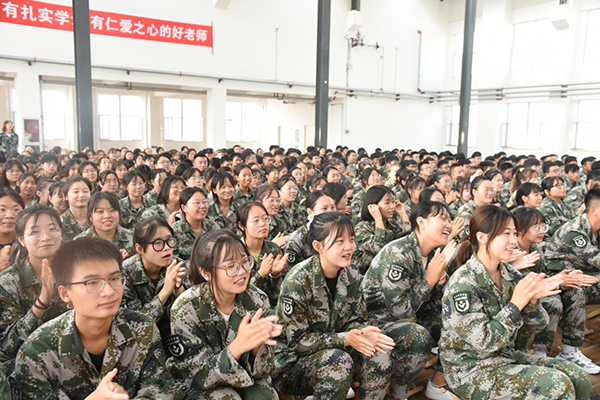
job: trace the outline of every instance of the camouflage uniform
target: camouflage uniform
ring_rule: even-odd
[[[288,266],[291,267],[300,263],[311,257],[314,253],[312,246],[307,241],[308,229],[306,226],[302,226],[291,234],[286,245],[285,251],[288,255]]]
[[[385,229],[376,228],[374,221],[362,221],[357,224],[355,230],[355,235],[356,249],[352,257],[353,264],[357,266],[363,275],[369,267],[372,260],[386,244],[400,237],[403,232],[410,230],[410,223],[404,223],[398,217],[387,220]]]
[[[267,294],[270,304],[276,305],[279,295],[281,283],[289,269],[287,265],[282,272],[281,276],[275,278],[268,276],[264,278],[258,274],[258,269],[259,269],[264,257],[271,253],[275,258],[279,255],[283,255],[281,248],[271,241],[264,240],[261,251],[256,262],[255,270],[251,279],[250,283]]]
[[[274,390],[265,380],[274,370],[273,348],[263,344],[254,358],[249,351],[236,360],[232,355],[229,346],[236,337],[241,320],[248,313],[254,314],[259,308],[263,309],[264,315],[270,315],[270,307],[267,297],[263,292],[251,285],[243,293],[236,295],[234,308],[227,324],[217,308],[208,283],[202,283],[187,290],[176,300],[171,311],[171,320],[173,335],[166,341],[171,343],[169,349],[172,356],[167,363],[175,378],[182,382],[187,391],[184,396],[185,399],[230,399],[265,400],[278,398]]]
[[[144,210],[141,215],[141,220],[146,219],[152,217],[158,217],[163,219],[163,220],[168,222],[171,214],[164,204],[156,204],[149,207]]]
[[[470,224],[470,219],[472,215],[477,208],[477,204],[472,200],[471,200],[459,208],[455,218],[462,218],[464,221],[464,228],[462,232],[458,235],[457,239],[461,239],[466,236],[470,234],[469,228]]]
[[[222,211],[220,206],[216,203],[210,205],[207,213],[207,217],[213,221],[218,225],[220,229],[227,229],[239,235],[239,230],[237,226],[237,212],[236,212],[239,207],[238,203],[232,200],[230,206],[229,210],[227,215],[224,215]]]
[[[115,194],[119,200],[123,199],[123,198],[127,197],[127,194],[120,186],[117,190],[117,192]]]
[[[455,201],[450,204],[449,205],[450,212],[452,217],[454,218],[458,213],[459,208],[465,204],[460,198],[457,198]]]
[[[269,228],[269,233],[267,239],[269,240],[273,240],[278,233],[290,234],[289,233],[291,232],[287,232],[287,227],[284,221],[277,215],[271,217],[271,220]]]
[[[175,222],[172,226],[175,236],[177,240],[177,244],[174,250],[174,256],[181,258],[188,265],[196,238],[201,236],[206,233],[216,229],[220,229],[216,222],[207,218],[204,219],[202,225],[202,231],[198,235],[193,231],[185,218],[181,218],[179,221]]]
[[[536,350],[549,354],[556,335],[558,326],[562,327],[562,343],[576,347],[581,347],[583,343],[585,326],[585,309],[586,303],[585,294],[581,288],[561,287],[561,294],[545,297],[539,300],[542,306],[549,316],[549,324],[541,331],[537,333],[530,330],[528,325],[524,325],[519,331],[515,344],[516,350],[527,351],[531,335],[534,335],[532,347]],[[546,262],[543,248],[539,245],[533,244],[529,252],[539,251],[540,258],[533,267],[518,271],[525,276],[531,272],[553,274],[546,267]]]
[[[575,213],[583,203],[587,190],[586,186],[582,186],[576,185],[578,186],[573,187],[563,199],[563,204],[570,209],[572,213]]]
[[[440,311],[441,286],[436,286],[432,291],[425,277],[425,270],[417,241],[416,235],[413,233],[407,237],[392,242],[383,248],[373,260],[362,281],[362,290],[371,323],[382,329],[383,333],[393,338],[397,344],[392,352],[394,371],[391,389],[394,398],[407,398],[410,385],[415,377],[421,372],[430,357],[430,352],[434,342],[428,330],[416,321],[438,320],[439,330],[439,317],[428,316],[430,310],[437,309],[438,316]],[[426,323],[430,327],[435,326],[430,323]]]
[[[503,263],[499,265],[502,283],[502,291],[493,281],[478,257],[475,255],[451,277],[444,293],[442,318],[443,330],[440,342],[440,356],[448,383],[455,393],[462,399],[481,399],[496,398],[537,400],[546,399],[588,399],[592,394],[591,382],[587,373],[572,363],[554,358],[542,358],[530,355],[514,349],[514,343],[518,329],[524,325],[531,325],[533,329],[542,329],[548,322],[548,316],[540,304],[527,306],[521,311],[510,301],[515,287],[522,275],[509,264]]]
[[[366,194],[366,191],[363,187],[359,190],[354,192],[352,200],[350,205],[351,207],[351,215],[352,221],[354,225],[358,224],[361,220],[361,213],[364,201],[364,198]]]
[[[112,241],[112,242],[118,249],[126,251],[128,255],[133,253],[134,248],[133,237],[133,232],[120,226],[117,226],[116,233]],[[83,232],[74,239],[85,237],[98,237],[93,226]]]
[[[408,199],[409,197],[407,192],[399,186],[394,186],[393,190],[395,191],[395,198],[399,201],[403,203],[405,203]]]
[[[392,374],[392,359],[390,355],[377,353],[371,358],[366,358],[353,349],[345,345],[347,332],[353,329],[361,329],[368,326],[366,307],[362,299],[360,286],[361,280],[360,274],[353,268],[344,268],[339,271],[335,297],[330,294],[318,255],[314,256],[293,268],[284,280],[277,308],[280,322],[284,327],[281,339],[288,348],[281,353],[285,360],[278,364],[286,368],[276,380],[276,384],[283,393],[294,395],[305,395],[314,394],[314,400],[338,400],[345,399],[354,375],[360,380],[359,395],[361,399],[382,399],[386,397]]]
[[[306,210],[296,203],[292,202],[290,210],[285,210],[282,203],[280,206],[279,211],[277,215],[281,220],[283,220],[286,226],[286,232],[292,232],[301,227],[306,221],[307,214]]]
[[[122,198],[119,202],[121,210],[121,221],[120,223],[123,228],[130,229],[134,229],[135,225],[141,220],[142,215],[146,208],[150,207],[150,204],[145,201],[144,197],[142,197],[142,205],[137,209],[133,208],[131,204],[129,196],[127,196]]]
[[[236,186],[234,191],[233,200],[234,201],[240,204],[240,205],[245,203],[246,202],[254,200],[255,196],[255,192],[250,188],[248,189],[249,191],[247,195],[243,194],[239,187],[240,186]]]
[[[70,311],[42,326],[31,335],[20,349],[17,357],[14,377],[21,387],[25,399],[85,399],[96,389],[102,378],[114,368],[119,369],[113,381],[122,386],[132,399],[173,399],[176,391],[171,375],[165,367],[165,358],[161,345],[159,333],[151,318],[130,310],[120,309],[113,318],[101,371],[97,371],[81,341],[74,319],[74,310]]]
[[[68,241],[72,240],[84,231],[90,228],[90,223],[86,220],[85,224],[82,229],[78,223],[69,208],[60,216],[63,227],[63,241]]]
[[[7,155],[12,152],[18,152],[18,148],[19,138],[17,134],[13,132],[10,136],[5,132],[0,132],[0,151],[4,151]]]
[[[505,207],[507,206],[511,199],[512,195],[510,191],[510,188],[512,181],[508,181],[503,185],[503,189],[498,193],[497,194],[497,198],[501,205],[502,204],[504,208]]]
[[[6,368],[4,364],[0,363],[0,397],[4,400],[10,400],[12,399],[11,388],[8,381],[8,377],[6,373]]]
[[[294,202],[298,204],[298,205],[302,205],[304,202],[308,194],[309,194],[308,191],[304,185],[298,185],[298,189],[297,196]]]
[[[163,289],[166,271],[166,267],[161,270],[158,280],[152,280],[147,274],[140,254],[129,258],[123,262],[122,272],[126,279],[124,290],[122,305],[127,308],[139,312],[148,316],[154,320],[158,327],[162,337],[164,338],[170,335],[170,310],[175,298],[173,294],[169,297],[163,306],[158,296],[159,292]],[[184,283],[187,279],[184,276]]]
[[[569,220],[573,218],[574,216],[571,210],[562,202],[558,204],[549,197],[545,197],[542,201],[539,211],[544,215],[546,224],[548,225],[548,230],[545,237],[553,236],[554,232]]]
[[[569,221],[559,228],[553,236],[546,242],[544,252],[547,263],[547,270],[554,272],[559,272],[564,269],[574,270],[579,269],[585,273],[593,276],[600,280],[600,251],[597,233],[593,232],[586,213]],[[586,304],[600,304],[600,281],[589,287],[581,287],[586,296]]]
[[[412,211],[416,205],[412,200],[413,199],[408,198],[404,203],[406,215],[410,218]]]
[[[8,373],[12,371],[13,364],[19,348],[29,335],[45,322],[50,320],[64,313],[67,309],[56,290],[41,321],[34,315],[31,309],[42,290],[41,281],[36,277],[29,261],[25,259],[14,264],[0,273],[0,362],[7,364]]]
[[[157,200],[158,194],[155,190],[152,189],[143,195],[143,199],[146,204],[148,204],[148,207],[150,207],[157,204]]]

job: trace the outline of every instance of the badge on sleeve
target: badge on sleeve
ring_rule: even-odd
[[[387,275],[390,282],[395,283],[402,279],[402,278],[404,274],[404,267],[400,265],[393,264],[390,268]]]
[[[166,337],[163,341],[165,346],[173,357],[179,358],[183,357],[187,354],[187,350],[184,345],[182,340],[181,335],[173,335]]]
[[[289,253],[288,256],[288,262],[293,263],[295,262],[295,254],[291,253]]]
[[[582,234],[579,235],[574,237],[573,240],[574,245],[579,248],[583,248],[587,246],[588,242],[587,238]]]
[[[293,314],[294,301],[291,297],[285,296],[281,298],[281,305],[283,313],[287,316],[289,316]]]
[[[471,305],[470,298],[470,294],[467,292],[461,292],[453,295],[454,306],[457,311],[461,314],[466,314],[470,309]]]

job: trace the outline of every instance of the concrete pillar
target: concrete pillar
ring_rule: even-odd
[[[226,111],[227,91],[225,87],[220,84],[207,91],[207,128],[206,139],[207,147],[213,148],[214,150],[226,147]],[[198,141],[202,141],[200,137]]]

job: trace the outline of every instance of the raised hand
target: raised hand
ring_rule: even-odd
[[[523,251],[515,251],[512,258],[511,263],[514,268],[518,270],[529,268],[534,266],[536,262],[540,259],[540,254],[536,251],[531,253],[527,253]]]
[[[271,269],[273,265],[274,261],[275,258],[274,258],[273,254],[268,254],[263,257],[258,272],[259,275],[264,278],[268,276],[269,273],[271,273]]]
[[[114,369],[105,375],[97,387],[95,391],[90,394],[85,400],[129,400],[129,396],[120,385],[112,382],[118,371],[116,367]]]
[[[456,218],[456,219],[452,221],[452,230],[450,235],[449,238],[451,240],[457,237],[464,229],[465,222],[464,219],[460,218]]]
[[[558,274],[548,278],[545,277],[545,274],[538,275],[545,278],[537,282],[532,299],[532,300],[536,301],[544,297],[551,296],[557,294],[562,291],[558,289],[564,282],[564,275]]]
[[[182,262],[178,262],[174,259],[168,267],[167,267],[165,275],[163,288],[160,292],[165,291],[165,294],[167,294],[167,297],[171,295],[176,287],[181,286],[182,278],[185,274],[186,270]]]
[[[239,360],[242,355],[249,351],[254,351],[264,344],[273,346],[277,343],[272,338],[280,335],[284,326],[275,323],[279,317],[274,315],[262,318],[263,312],[260,308],[252,318],[249,312],[243,317],[240,323],[236,337],[229,346],[233,357]]]
[[[278,255],[275,259],[271,267],[271,274],[276,276],[280,275],[283,271],[287,263],[288,255],[286,252],[284,255]]]
[[[598,282],[597,278],[593,276],[584,274],[581,270],[564,270],[559,273],[563,276],[564,280],[563,286],[571,288],[581,286],[588,287]]]
[[[289,238],[289,235],[284,234],[283,232],[279,232],[273,239],[272,242],[273,242],[279,246],[277,247],[283,248],[285,247]]]
[[[543,278],[543,274],[538,274],[533,272],[528,274],[522,279],[516,285],[512,295],[511,302],[513,303],[521,310],[528,304],[536,293],[538,289],[537,285]]]

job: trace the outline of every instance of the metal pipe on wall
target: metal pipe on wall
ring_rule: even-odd
[[[460,103],[460,118],[459,125],[458,152],[468,155],[468,144],[469,112],[471,96],[472,70],[476,10],[477,0],[466,0],[465,13],[464,36],[462,64]]]

